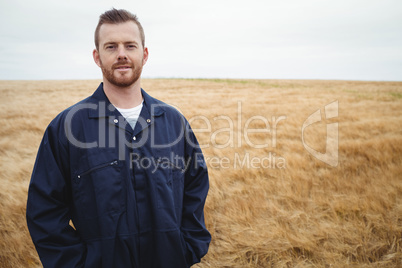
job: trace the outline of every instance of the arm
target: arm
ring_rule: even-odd
[[[85,259],[86,248],[75,230],[68,224],[71,218],[70,213],[71,191],[67,182],[69,178],[67,168],[63,168],[63,164],[67,164],[69,160],[68,154],[65,148],[61,145],[58,135],[53,135],[50,126],[46,131],[40,146],[33,171],[29,188],[26,214],[29,231],[43,266],[51,268],[56,267],[60,268],[83,267]]]
[[[204,220],[204,207],[209,187],[209,182],[206,164],[202,152],[195,137],[188,124],[186,139],[187,153],[190,158],[190,163],[186,171],[184,186],[183,213],[181,230],[188,250],[187,260],[190,265],[200,262],[200,259],[207,253],[210,241],[211,241],[211,236],[206,228]]]

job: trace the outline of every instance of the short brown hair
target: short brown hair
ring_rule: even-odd
[[[141,40],[143,48],[145,47],[145,36],[144,31],[136,15],[133,14],[126,10],[122,9],[118,10],[114,8],[108,11],[107,11],[101,15],[100,15],[98,24],[95,31],[95,45],[97,50],[99,50],[99,35],[100,27],[104,24],[116,24],[123,23],[128,21],[132,21],[137,24],[138,27],[140,32],[141,38]]]

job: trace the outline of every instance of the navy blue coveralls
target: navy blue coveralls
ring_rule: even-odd
[[[142,89],[144,104],[134,130],[108,100],[101,84],[93,95],[60,113],[48,126],[39,149],[29,188],[26,216],[30,233],[44,268],[83,267],[89,268],[168,267],[189,267],[200,260],[207,252],[211,237],[205,226],[203,210],[209,186],[206,163],[195,137],[186,119],[176,110],[162,102],[151,97]],[[70,219],[75,227],[69,226]]]

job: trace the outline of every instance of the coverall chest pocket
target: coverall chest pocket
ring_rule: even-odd
[[[159,153],[156,159],[156,170],[154,178],[156,183],[156,191],[158,208],[176,208],[181,207],[182,202],[183,198],[183,193],[184,175],[185,169],[182,159],[163,156]]]
[[[80,169],[76,174],[74,180],[74,186],[77,200],[75,200],[77,210],[85,219],[89,219],[103,216],[107,214],[114,214],[122,212],[124,209],[123,177],[121,173],[123,162],[114,159],[108,160],[103,159],[101,163],[92,162],[92,164]]]

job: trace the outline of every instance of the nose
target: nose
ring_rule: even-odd
[[[127,60],[127,59],[126,50],[125,52],[124,46],[120,46],[118,50],[118,60]]]

